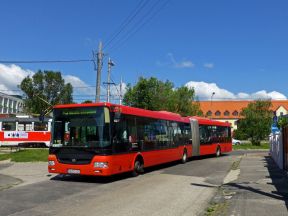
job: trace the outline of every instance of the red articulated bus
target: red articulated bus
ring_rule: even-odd
[[[51,140],[51,123],[52,119],[45,118],[43,122],[36,118],[26,118],[10,117],[8,118],[0,118],[0,146],[12,146],[35,147],[49,147]]]
[[[103,176],[108,176],[125,172],[130,172],[134,175],[141,173],[144,168],[173,161],[181,160],[184,164],[189,157],[215,153],[218,157],[222,152],[228,152],[232,150],[230,124],[210,120],[196,117],[183,117],[177,114],[163,111],[152,111],[125,106],[106,103],[94,103],[92,104],[82,104],[58,105],[54,107],[53,122],[52,139],[49,152],[48,163],[48,170],[50,173],[73,174]]]

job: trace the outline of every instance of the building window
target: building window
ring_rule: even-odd
[[[282,112],[280,112],[280,116],[283,116],[285,114]]]
[[[216,111],[215,116],[220,116],[221,114],[221,112],[220,111]]]
[[[236,110],[231,114],[234,116],[238,116],[239,114]]]
[[[230,115],[229,111],[226,110],[224,113],[224,116],[229,116]]]
[[[234,123],[235,127],[236,126],[238,125],[238,121],[237,119]]]
[[[8,99],[6,98],[4,98],[4,107],[7,107]]]
[[[207,116],[211,116],[212,114],[213,113],[209,110],[206,114]]]

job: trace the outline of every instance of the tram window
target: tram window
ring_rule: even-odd
[[[5,131],[15,131],[16,129],[16,123],[14,122],[3,122],[2,125],[2,130]]]
[[[28,122],[30,123],[20,123],[19,121],[18,126],[18,131],[32,131],[33,130],[32,123]]]
[[[39,122],[35,122],[34,125],[34,131],[47,131],[48,129],[48,124],[46,123]]]

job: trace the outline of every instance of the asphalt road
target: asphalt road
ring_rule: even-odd
[[[11,188],[0,191],[0,215],[11,215],[15,216],[20,215],[91,215],[165,215],[196,215],[203,214],[209,202],[217,190],[217,186],[221,185],[224,179],[234,162],[240,159],[238,156],[246,152],[235,152],[223,156],[219,158],[209,157],[194,158],[185,164],[171,163],[151,168],[145,170],[145,174],[133,178],[126,174],[108,178],[73,176],[65,176],[59,175],[48,180],[37,183],[21,186]]]

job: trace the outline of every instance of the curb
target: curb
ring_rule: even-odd
[[[6,159],[8,160],[4,160],[0,161],[0,164],[7,164],[11,163],[11,159]]]

